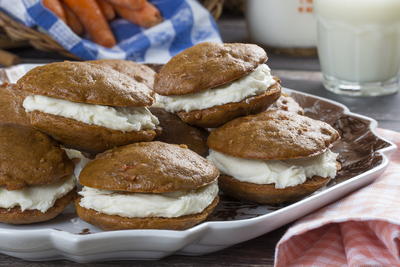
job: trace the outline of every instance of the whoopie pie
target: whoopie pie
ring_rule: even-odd
[[[64,210],[66,206],[72,202],[75,195],[75,178],[73,174],[74,165],[68,158],[65,152],[60,148],[56,142],[46,135],[34,129],[13,124],[0,124],[0,222],[12,224],[28,224],[50,220],[58,215]]]
[[[238,118],[211,132],[207,142],[210,148],[210,154],[207,158],[213,162],[219,169],[221,173],[219,184],[222,191],[236,198],[268,204],[276,204],[294,201],[307,195],[326,185],[331,179],[335,178],[340,165],[337,161],[338,154],[331,151],[330,148],[335,141],[339,139],[339,133],[327,123],[290,112],[278,110],[272,110],[254,115]]]
[[[156,135],[158,120],[147,108],[153,104],[153,92],[148,86],[108,67],[84,62],[58,62],[34,68],[17,81],[17,86],[29,95],[23,100],[23,105],[32,125],[36,128],[48,134],[68,147],[91,153],[98,153],[113,147],[141,141],[152,141]]]
[[[181,146],[154,141],[133,144],[112,149],[97,155],[95,159],[87,164],[80,174],[80,182],[84,187],[79,193],[80,197],[75,202],[77,212],[80,218],[104,230],[139,229],[168,229],[179,230],[186,229],[195,225],[206,219],[216,206],[218,202],[218,190],[217,179],[219,175],[218,169],[209,161],[189,149],[185,146]]]
[[[157,100],[167,111],[175,113],[185,122],[194,125],[207,128],[217,127],[237,117],[260,112],[264,110],[279,98],[281,90],[279,80],[273,77],[269,68],[265,63],[267,59],[267,54],[262,48],[256,45],[239,43],[225,44],[206,42],[187,49],[175,56],[161,68],[155,79],[154,90],[157,94]]]

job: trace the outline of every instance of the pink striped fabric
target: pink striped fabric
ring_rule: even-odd
[[[284,266],[400,266],[400,152],[396,151],[393,155],[391,161],[385,173],[372,184],[346,197],[303,218],[290,228],[278,243],[275,256],[275,266],[279,267]],[[379,129],[380,134],[400,146],[400,133]]]

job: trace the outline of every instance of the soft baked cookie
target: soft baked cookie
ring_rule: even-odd
[[[75,178],[73,174],[73,164],[68,158],[64,151],[51,138],[40,132],[28,127],[11,124],[0,124],[0,222],[15,224],[27,224],[37,222],[45,221],[53,218],[62,212],[67,205],[72,201],[75,195]]]
[[[279,81],[272,76],[269,68],[265,63],[267,59],[266,52],[260,47],[256,45],[235,43],[231,44],[223,44],[206,42],[194,46],[173,57],[167,64],[163,66],[155,78],[154,89],[157,94],[157,100],[167,111],[175,113],[184,121],[190,124],[207,128],[217,127],[237,117],[262,112],[279,98],[281,90]]]
[[[253,115],[236,119],[211,132],[207,142],[210,148],[210,154],[207,158],[213,162],[221,172],[219,183],[221,189],[226,193],[237,198],[268,204],[276,204],[294,201],[311,193],[325,185],[335,176],[340,166],[336,159],[338,155],[330,150],[333,143],[340,138],[338,132],[326,123],[293,113],[279,110],[272,110]]]
[[[27,126],[31,124],[30,123],[28,118],[22,105],[24,98],[23,92],[17,89],[14,84],[3,83],[5,84],[0,85],[0,123],[13,123]]]
[[[48,134],[68,147],[91,153],[97,153],[113,147],[141,141],[150,141],[154,139],[158,130],[158,119],[146,108],[154,102],[152,90],[146,85],[108,67],[82,62],[58,62],[34,68],[25,75],[17,82],[17,86],[29,95],[23,100],[23,105],[32,125],[36,128]]]
[[[80,175],[80,183],[84,186],[75,203],[77,212],[80,218],[105,230],[136,229],[168,229],[179,230],[186,229],[204,220],[212,211],[218,202],[218,190],[217,179],[219,175],[218,169],[211,163],[186,147],[154,141],[150,142],[137,143],[113,149],[100,154],[84,168]]]
[[[101,59],[99,60],[88,61],[89,63],[98,64],[109,67],[126,75],[134,79],[139,83],[143,83],[152,89],[154,85],[154,79],[156,74],[154,70],[147,66],[143,64],[137,63],[129,60],[109,59]]]
[[[183,144],[189,146],[187,147],[202,156],[208,156],[208,149],[207,142],[208,132],[203,129],[194,127],[189,125],[184,122],[176,115],[168,112],[161,108],[151,107],[150,111],[159,119],[162,130],[161,134],[157,136],[155,140],[167,143],[174,144]]]

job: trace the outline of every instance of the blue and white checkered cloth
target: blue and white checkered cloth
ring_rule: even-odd
[[[165,20],[160,24],[151,28],[147,29],[142,28],[127,21],[122,19],[116,19],[110,24],[118,43],[114,48],[105,48],[87,39],[82,38],[74,33],[66,24],[43,6],[40,0],[0,0],[0,9],[29,27],[37,27],[47,33],[67,50],[79,57],[83,59],[88,60],[108,58],[133,60],[138,62],[155,63],[165,63],[173,56],[181,51],[198,43],[206,41],[221,42],[217,26],[214,20],[207,10],[195,0],[150,0],[161,12]]]

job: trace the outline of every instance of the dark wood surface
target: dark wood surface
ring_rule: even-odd
[[[269,54],[269,65],[276,75],[281,78],[285,87],[328,98],[343,103],[353,111],[373,118],[378,120],[380,127],[400,131],[400,94],[388,96],[369,98],[358,98],[337,96],[325,90],[322,86],[320,68],[317,58],[296,58],[279,55]],[[275,245],[284,233],[288,226],[285,226],[279,229],[255,239],[212,254],[197,257],[181,256],[171,256],[159,261],[130,261],[84,264],[88,266],[109,266],[124,265],[147,266],[267,266],[273,265],[274,251]],[[239,19],[234,19],[224,18],[219,23],[224,42],[248,42],[245,20]],[[65,59],[55,54],[37,51],[29,48],[12,50],[22,58],[22,63],[45,62]],[[34,267],[45,266],[78,266],[78,264],[67,261],[43,262],[27,262],[0,254],[0,267],[12,265],[13,267],[22,266],[30,266]]]

